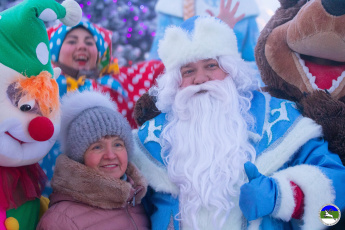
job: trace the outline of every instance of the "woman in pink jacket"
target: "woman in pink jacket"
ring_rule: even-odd
[[[55,170],[52,181],[53,192],[50,197],[49,209],[42,217],[37,227],[38,230],[69,229],[67,230],[88,229],[117,230],[115,229],[150,229],[150,224],[142,205],[141,201],[147,190],[147,183],[135,166],[128,162],[128,158],[133,152],[133,141],[130,126],[125,118],[117,112],[114,104],[109,97],[98,92],[90,91],[76,92],[68,94],[62,99],[61,142],[62,153],[57,159]]]

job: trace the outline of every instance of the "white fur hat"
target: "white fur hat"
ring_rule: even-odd
[[[191,62],[195,62],[199,60],[210,58],[214,58],[225,55],[240,57],[237,46],[237,39],[232,29],[226,24],[217,18],[209,16],[195,16],[182,23],[180,27],[174,26],[168,28],[165,32],[164,38],[159,43],[158,53],[165,66],[168,71],[175,68],[179,68],[184,65]]]

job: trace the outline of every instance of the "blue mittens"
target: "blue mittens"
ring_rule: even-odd
[[[248,177],[249,182],[243,185],[240,190],[240,196],[239,205],[241,209],[243,214],[247,220],[251,221],[263,216],[268,215],[272,213],[274,209],[278,193],[277,185],[273,178],[262,175],[254,164],[250,162],[246,162],[244,165],[245,171]]]

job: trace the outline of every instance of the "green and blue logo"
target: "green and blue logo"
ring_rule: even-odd
[[[339,208],[335,205],[331,204],[326,204],[328,205],[323,206],[320,211],[319,214],[320,219],[323,224],[328,226],[332,226],[338,223],[341,217],[341,213]]]

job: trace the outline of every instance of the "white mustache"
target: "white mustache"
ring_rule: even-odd
[[[226,84],[224,82],[232,79],[225,79],[221,81],[219,80],[215,80],[209,81],[199,85],[192,85],[182,89],[177,93],[176,98],[178,100],[183,100],[182,98],[186,99],[187,100],[192,97],[201,95],[205,93],[217,99],[223,99],[224,91],[224,87],[221,87],[222,84]]]

